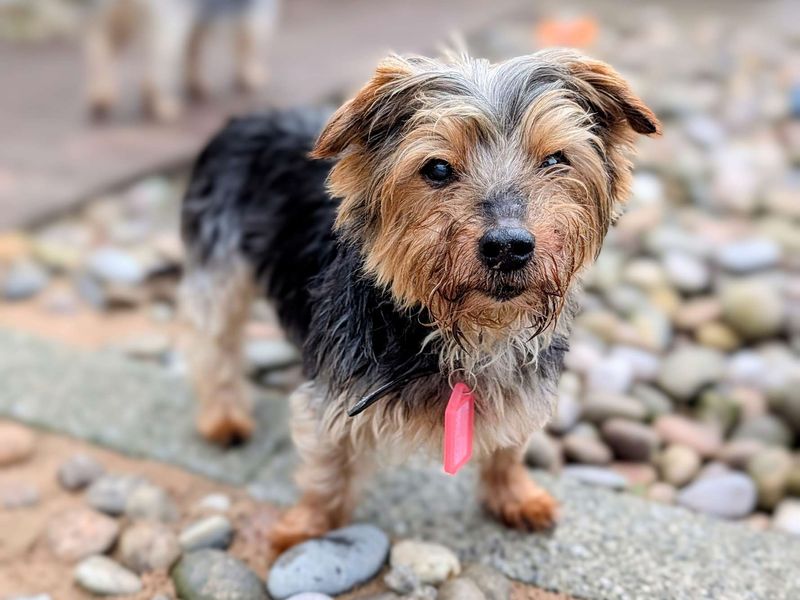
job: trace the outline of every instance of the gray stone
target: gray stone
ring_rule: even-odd
[[[583,415],[584,419],[596,423],[601,423],[606,420],[617,417],[633,420],[643,420],[646,416],[646,411],[640,402],[630,397],[611,393],[600,392],[591,394],[586,399],[583,409]]]
[[[419,578],[411,567],[407,565],[398,565],[391,568],[388,573],[384,576],[383,581],[387,588],[399,594],[410,594],[421,586],[421,582]]]
[[[245,349],[245,357],[250,370],[258,372],[270,370],[283,369],[298,363],[300,359],[300,355],[296,346],[285,340],[279,339],[257,339],[247,342]]]
[[[549,470],[555,470],[561,467],[563,460],[561,448],[558,442],[543,431],[537,431],[532,434],[527,447],[525,457],[527,464],[533,467]]]
[[[121,562],[136,573],[142,573],[159,569],[169,569],[181,555],[181,549],[175,534],[163,524],[157,522],[143,521],[129,526],[122,534],[119,543],[119,553]]]
[[[219,550],[205,549],[184,555],[172,570],[171,574],[177,595],[182,600],[250,600],[269,600],[263,583],[254,572],[241,561]]]
[[[330,595],[313,592],[308,593],[303,593],[295,595],[287,600],[334,600]]]
[[[167,522],[175,521],[178,517],[178,508],[166,490],[149,482],[142,482],[135,486],[126,499],[124,514],[133,520],[140,519]]]
[[[82,587],[95,595],[114,596],[135,594],[141,591],[142,587],[140,579],[133,573],[107,557],[101,556],[90,556],[77,565],[74,574],[75,581]]]
[[[611,448],[615,456],[623,460],[647,462],[651,460],[660,446],[660,437],[651,427],[637,422],[618,418],[614,418],[605,422],[602,427],[602,436]]]
[[[90,273],[99,280],[108,284],[138,285],[145,280],[145,270],[138,260],[131,255],[119,249],[112,247],[104,247],[93,251],[87,259],[87,268]]]
[[[641,383],[636,383],[631,390],[631,396],[640,402],[645,409],[647,420],[653,420],[665,414],[673,412],[673,404],[669,397],[663,392],[653,386]]]
[[[408,539],[394,544],[391,550],[390,563],[393,568],[404,566],[410,568],[421,582],[425,584],[439,585],[450,577],[460,574],[461,567],[459,559],[450,549],[440,544]]]
[[[462,572],[461,577],[471,579],[483,593],[487,600],[507,600],[511,597],[512,589],[511,583],[502,573],[491,567],[476,563],[467,566]]]
[[[753,238],[740,240],[726,244],[719,249],[716,255],[716,259],[719,265],[733,273],[740,274],[774,267],[781,259],[781,247],[772,240],[764,238]]]
[[[787,447],[791,445],[793,437],[792,432],[786,424],[778,418],[770,414],[763,414],[743,421],[733,432],[733,439],[738,440],[750,439],[759,441],[767,445],[773,445]]]
[[[556,412],[547,427],[549,431],[558,434],[563,434],[569,431],[580,419],[582,410],[580,402],[571,394],[563,394],[559,396]]]
[[[792,457],[788,450],[778,447],[767,447],[753,456],[747,464],[747,472],[752,477],[756,484],[758,492],[758,504],[761,509],[772,510],[780,501],[784,497],[793,465]]]
[[[603,465],[611,462],[612,456],[610,449],[600,440],[588,436],[571,434],[563,437],[563,448],[566,457],[572,461],[587,464]]]
[[[725,372],[725,360],[722,354],[708,348],[697,346],[685,346],[674,351],[667,356],[663,362],[658,377],[658,385],[673,397],[682,401],[689,401],[700,392],[702,388],[720,380]]]
[[[562,472],[564,477],[571,478],[590,485],[613,489],[622,489],[627,487],[628,483],[627,479],[621,475],[610,469],[596,466],[572,465],[567,465]]]
[[[191,524],[184,528],[179,537],[181,547],[188,552],[206,548],[227,549],[231,543],[234,535],[234,529],[229,519],[222,515],[214,515]]]
[[[747,340],[758,340],[779,334],[783,326],[785,313],[785,308],[779,290],[769,282],[756,279],[747,279],[726,285],[723,289],[721,297],[723,306],[723,314],[726,321],[740,334]]]
[[[58,481],[63,488],[69,491],[77,491],[82,489],[91,484],[105,472],[104,467],[96,459],[86,454],[80,453],[72,456],[60,465],[57,473]]]
[[[698,293],[708,288],[710,281],[710,274],[705,264],[700,260],[688,254],[681,252],[670,252],[665,255],[663,265],[667,276],[671,283],[679,290],[686,293]]]
[[[791,534],[796,536],[800,536],[800,500],[796,499],[787,499],[780,502],[776,508],[773,521],[773,526],[776,530]]]
[[[697,511],[719,517],[731,519],[741,518],[752,512],[756,507],[757,493],[756,487],[752,479],[741,473],[733,472],[710,477],[700,478],[679,492],[677,499],[679,504]]]
[[[0,287],[0,294],[4,299],[13,301],[24,300],[36,295],[47,286],[49,279],[47,272],[41,267],[35,263],[25,261],[14,264],[2,280],[2,284]]]
[[[280,556],[271,567],[267,582],[268,591],[276,600],[280,600],[301,592],[320,592],[332,595],[340,594],[372,578],[381,568],[385,562],[389,549],[389,538],[378,528],[365,524],[359,524],[332,531],[321,538],[310,540],[294,547]]]
[[[609,356],[602,359],[591,367],[587,375],[587,390],[591,393],[603,392],[611,394],[623,394],[628,391],[634,380],[635,373],[632,365],[626,360],[620,357]]]
[[[487,600],[485,595],[473,580],[461,577],[457,577],[446,582],[439,588],[437,599],[440,600]]]
[[[758,440],[752,439],[740,439],[727,442],[722,446],[715,457],[730,467],[735,469],[744,470],[751,459],[764,448],[764,444]]]
[[[87,489],[86,498],[88,504],[97,510],[116,517],[124,513],[129,498],[136,488],[145,481],[139,476],[126,474],[105,474],[96,479]]]
[[[111,548],[115,542],[119,533],[119,526],[117,522],[105,515],[83,507],[66,510],[53,516],[50,521],[47,528],[47,540],[49,548],[59,558],[66,561],[76,561],[95,554],[102,554]]]

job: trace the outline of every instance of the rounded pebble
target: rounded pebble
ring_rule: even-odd
[[[110,596],[131,595],[140,592],[142,588],[142,584],[139,578],[133,573],[107,557],[101,556],[90,556],[77,565],[74,574],[75,581],[82,587],[96,595]]]
[[[182,530],[179,537],[180,545],[187,552],[206,548],[227,549],[231,543],[234,535],[234,529],[229,519],[222,515],[214,515],[193,523]]]
[[[142,573],[158,569],[169,569],[180,556],[181,550],[176,536],[163,524],[155,522],[142,521],[127,528],[120,537],[119,546],[120,560],[125,566],[138,573]]]
[[[50,520],[47,530],[47,539],[50,549],[58,558],[68,561],[75,561],[96,554],[102,554],[112,547],[119,533],[119,526],[117,522],[105,515],[86,508],[75,508],[57,514]]]
[[[79,491],[92,483],[104,473],[104,468],[95,458],[83,453],[74,455],[61,464],[58,470],[57,476],[60,484],[63,488],[69,491]]]
[[[26,460],[33,454],[35,446],[35,435],[28,429],[22,426],[11,423],[0,423],[0,466],[4,466],[19,463]]]
[[[177,595],[182,600],[251,600],[269,600],[263,583],[254,572],[241,561],[219,550],[205,549],[184,555],[172,570],[171,574]]]

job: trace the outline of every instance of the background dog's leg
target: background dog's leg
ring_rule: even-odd
[[[267,73],[264,64],[266,46],[274,28],[277,15],[277,2],[273,0],[256,0],[251,6],[238,20],[236,26],[236,69],[237,85],[242,89],[249,92],[257,91],[265,85],[267,78]]]
[[[209,94],[209,89],[206,78],[204,77],[202,69],[202,55],[203,47],[210,31],[210,26],[207,22],[201,21],[194,24],[191,30],[187,45],[186,64],[186,88],[191,98],[196,101],[200,101],[206,99]]]
[[[180,93],[187,46],[194,19],[192,3],[176,2],[149,2],[148,19],[148,64],[144,90],[145,109],[154,119],[164,122],[173,121],[179,116],[182,108]]]
[[[481,495],[486,508],[500,520],[509,526],[522,529],[544,529],[554,526],[557,515],[557,503],[547,492],[536,485],[531,479],[523,462],[524,447],[499,449],[482,461],[480,475]]]
[[[340,413],[332,426],[320,419],[316,410],[324,411],[325,405],[314,406],[320,399],[315,397],[311,384],[305,384],[291,396],[292,422],[292,436],[302,462],[297,472],[297,482],[302,494],[298,503],[287,511],[271,533],[270,541],[274,549],[279,552],[300,542],[320,535],[347,522],[355,504],[357,485],[370,464],[362,454],[356,454],[350,442],[347,428],[343,425]]]
[[[117,84],[114,69],[118,54],[130,37],[137,17],[134,4],[131,0],[115,0],[91,15],[87,27],[84,43],[84,48],[87,71],[87,97],[90,113],[97,118],[106,116],[113,108],[117,100]]]
[[[214,260],[202,265],[189,265],[181,289],[181,310],[186,329],[183,345],[188,361],[191,381],[200,404],[196,427],[207,439],[225,444],[245,439],[251,435],[254,425],[251,414],[252,408],[243,372],[243,333],[255,292],[252,274],[242,258],[232,258],[215,264]]]

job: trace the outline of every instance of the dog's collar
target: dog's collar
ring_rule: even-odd
[[[380,386],[371,392],[362,397],[361,399],[348,409],[347,414],[350,418],[359,414],[388,394],[404,386],[413,381],[422,377],[438,373],[438,368],[434,368],[429,366],[416,366],[394,379]]]

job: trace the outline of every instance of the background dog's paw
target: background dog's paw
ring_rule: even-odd
[[[322,536],[329,531],[331,526],[329,521],[320,508],[309,504],[298,504],[287,511],[271,531],[268,537],[273,550],[279,554],[285,550],[306,540]]]
[[[488,510],[507,526],[518,529],[539,531],[554,528],[558,518],[558,502],[551,496],[541,490],[520,498],[510,496],[500,501],[486,503]]]
[[[204,406],[197,418],[197,428],[201,435],[211,442],[226,445],[240,443],[250,438],[255,428],[255,423],[249,412],[241,407],[224,403],[217,403]]]

